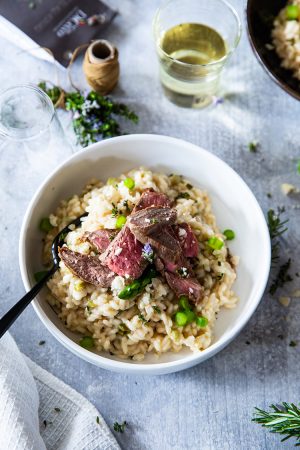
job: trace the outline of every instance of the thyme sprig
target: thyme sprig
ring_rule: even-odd
[[[55,106],[60,107],[73,113],[72,122],[73,128],[77,138],[77,142],[84,147],[90,144],[106,138],[117,136],[123,134],[120,125],[117,120],[117,117],[123,117],[134,123],[138,123],[138,116],[124,104],[115,102],[110,98],[101,95],[94,91],[91,91],[86,95],[80,92],[65,92],[59,86],[48,87],[45,82],[40,82],[39,86],[50,98]],[[57,102],[62,96],[64,101]]]
[[[272,433],[277,433],[283,436],[282,442],[292,437],[296,438],[296,442],[295,446],[300,446],[300,409],[293,403],[284,402],[280,405],[270,405],[271,411],[265,411],[259,408],[255,408],[255,417],[251,420],[254,422],[260,424],[264,427],[268,428]]]

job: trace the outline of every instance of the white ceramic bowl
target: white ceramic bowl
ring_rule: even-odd
[[[40,254],[42,249],[41,234],[38,230],[38,224],[41,218],[54,211],[59,201],[81,191],[86,182],[93,177],[105,180],[142,165],[156,171],[182,174],[195,185],[208,191],[212,200],[213,208],[220,229],[230,228],[236,231],[236,237],[229,245],[232,253],[240,256],[237,279],[234,288],[240,299],[236,308],[231,310],[222,309],[216,322],[213,344],[204,351],[194,354],[185,349],[178,353],[165,353],[158,360],[154,355],[148,354],[143,362],[125,361],[104,353],[99,354],[86,350],[77,344],[78,336],[67,329],[59,319],[46,301],[46,288],[34,299],[33,306],[38,316],[55,338],[75,354],[84,359],[103,368],[125,373],[163,374],[177,371],[191,367],[209,358],[221,350],[240,332],[252,315],[259,303],[267,282],[270,265],[270,241],[267,226],[262,212],[253,194],[241,178],[224,162],[212,154],[188,142],[164,136],[152,135],[129,135],[106,140],[91,146],[74,155],[54,171],[40,187],[29,205],[24,219],[20,237],[19,258],[22,278],[27,291],[34,285],[33,274],[41,268]]]

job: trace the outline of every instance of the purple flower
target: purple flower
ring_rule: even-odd
[[[142,253],[143,258],[150,262],[151,263],[153,262],[154,254],[153,250],[150,244],[148,243],[146,243],[143,248]]]
[[[216,106],[220,104],[223,104],[224,102],[224,98],[215,96],[213,98],[213,105]]]

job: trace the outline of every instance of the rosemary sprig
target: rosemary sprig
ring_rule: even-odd
[[[267,214],[267,222],[269,230],[271,241],[272,263],[273,265],[278,261],[279,257],[279,249],[280,245],[279,238],[288,228],[284,225],[286,225],[289,219],[283,220],[281,218],[281,214],[285,212],[284,208],[278,208],[276,214],[273,209],[270,209]]]
[[[50,98],[56,107],[61,107],[68,111],[72,112],[73,116],[72,118],[73,128],[77,138],[78,143],[84,147],[90,144],[106,138],[117,136],[123,134],[120,125],[117,120],[117,116],[126,118],[134,123],[138,123],[138,116],[124,104],[115,102],[111,98],[103,96],[94,91],[90,91],[86,96],[79,92],[65,92],[57,86],[48,88],[46,82],[40,82],[39,86]],[[63,102],[57,105],[58,100],[62,94],[63,92]]]
[[[277,433],[283,436],[282,442],[292,437],[296,437],[296,442],[295,446],[300,446],[300,409],[293,403],[282,402],[282,405],[270,405],[271,411],[265,411],[259,408],[255,408],[255,417],[251,420],[254,422],[260,424],[264,427],[268,428],[272,433]]]
[[[289,258],[285,263],[280,266],[278,273],[276,277],[273,281],[269,289],[269,293],[273,295],[275,294],[278,288],[283,287],[286,282],[289,282],[293,280],[291,276],[288,272],[290,268],[291,263],[291,259]]]

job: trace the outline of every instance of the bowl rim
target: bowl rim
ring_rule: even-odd
[[[214,154],[190,142],[180,139],[163,135],[151,134],[132,134],[111,138],[91,145],[73,154],[54,169],[38,187],[28,206],[22,222],[19,240],[19,265],[22,279],[26,292],[32,288],[26,268],[26,254],[25,250],[26,234],[32,212],[48,184],[55,175],[67,167],[69,163],[81,156],[97,149],[100,160],[102,147],[125,141],[139,141],[150,140],[154,142],[166,142],[184,146],[201,153],[213,161],[222,162],[232,174],[244,187],[257,208],[257,216],[260,220],[266,248],[264,254],[265,259],[264,270],[255,289],[252,293],[253,300],[236,324],[227,333],[226,337],[211,345],[206,349],[198,353],[193,353],[181,359],[167,362],[147,363],[129,362],[110,359],[85,349],[75,342],[56,326],[42,309],[36,298],[31,302],[37,315],[48,330],[56,339],[73,353],[85,360],[97,366],[117,372],[132,374],[163,374],[183,370],[204,361],[223,349],[239,334],[254,313],[262,298],[269,276],[271,257],[271,246],[268,228],[261,208],[253,193],[241,176],[224,161]]]
[[[252,21],[250,19],[250,8],[252,7],[254,0],[247,0],[246,13],[247,34],[249,39],[250,44],[254,54],[255,54],[257,60],[268,75],[278,86],[289,94],[295,99],[300,100],[300,91],[299,93],[292,88],[281,78],[274,72],[265,59],[261,54],[258,48],[258,45],[254,33],[252,25]]]

